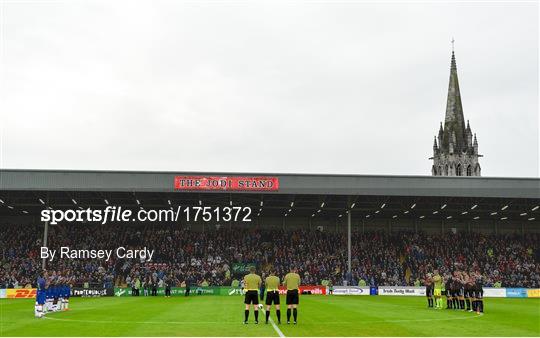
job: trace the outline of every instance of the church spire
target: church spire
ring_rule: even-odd
[[[447,101],[444,127],[445,133],[443,140],[444,145],[447,146],[449,143],[453,133],[457,136],[454,145],[456,150],[461,151],[466,147],[465,128],[463,109],[462,104],[459,85],[455,55],[454,50],[452,50],[449,83],[447,97]]]
[[[438,134],[435,136],[433,144],[433,155],[432,175],[437,176],[480,176],[480,166],[477,159],[483,155],[478,155],[478,143],[475,135],[472,131],[469,122],[465,121],[462,104],[457,71],[457,66],[454,48],[454,39],[452,39],[452,45],[450,73],[447,96],[446,110],[444,122],[441,123]]]

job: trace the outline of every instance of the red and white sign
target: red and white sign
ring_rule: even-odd
[[[184,190],[191,191],[195,190],[200,191],[213,191],[217,190],[226,191],[277,191],[279,188],[279,179],[276,177],[243,177],[235,176],[231,177],[209,176],[176,176],[174,180],[174,186],[175,190]]]
[[[299,287],[299,293],[301,294],[308,293],[320,295],[325,295],[327,294],[327,290],[326,286],[318,285],[303,285]],[[283,295],[284,293],[285,295],[287,291],[286,287],[280,286],[279,289],[279,293]]]

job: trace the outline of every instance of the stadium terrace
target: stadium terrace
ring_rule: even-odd
[[[479,247],[472,240],[483,243],[482,250],[498,249],[499,243],[511,243],[527,252],[529,244],[540,232],[540,179],[534,178],[349,175],[240,173],[29,170],[0,170],[0,223],[12,239],[18,237],[13,231],[31,229],[36,238],[28,242],[35,244],[37,238],[45,247],[52,231],[51,241],[58,242],[68,235],[85,242],[84,231],[92,231],[102,249],[112,249],[124,244],[119,239],[129,240],[140,249],[144,246],[156,251],[153,261],[169,265],[170,270],[183,271],[178,281],[185,277],[185,263],[191,267],[188,275],[199,282],[205,280],[214,285],[223,285],[230,282],[224,271],[250,260],[264,263],[265,258],[243,250],[247,242],[268,247],[268,241],[293,241],[298,254],[326,255],[323,261],[307,260],[309,275],[304,278],[318,284],[321,279],[334,279],[334,283],[356,283],[362,279],[393,285],[411,284],[424,272],[427,263],[419,261],[429,256],[431,237],[446,242],[461,241],[454,247],[464,251]],[[251,210],[251,221],[231,220],[187,222],[183,219],[165,224],[140,223],[96,225],[88,224],[70,225],[41,222],[39,216],[43,209],[103,209],[116,204],[130,210],[153,209],[169,209],[192,206],[214,208],[246,207]],[[527,257],[539,252],[525,253],[523,260],[508,262],[506,252],[494,258],[500,269],[513,269],[514,263],[528,271],[509,275],[505,283],[532,285],[538,269]],[[131,273],[117,264],[114,276],[108,279],[110,283],[125,283]],[[289,261],[300,259],[292,252],[279,259],[279,269],[287,270]],[[224,240],[223,248],[200,250],[203,245],[214,245]],[[485,262],[486,271],[493,270],[493,262]],[[236,256],[228,251],[232,247],[244,256]],[[392,260],[385,251],[393,249]],[[335,266],[337,271],[330,272],[329,266]],[[192,243],[203,243],[197,248]],[[91,279],[101,283],[98,277]],[[28,262],[19,262],[20,267]],[[374,246],[378,242],[385,245]]]
[[[117,258],[124,259],[122,258],[131,259],[142,259],[151,261],[153,256],[154,250],[148,250],[146,247],[141,250],[131,250],[121,246],[114,250],[78,249],[62,246],[59,251],[41,247],[41,252],[40,257],[52,261],[56,258],[61,259],[103,259],[106,261],[110,260],[114,251]]]

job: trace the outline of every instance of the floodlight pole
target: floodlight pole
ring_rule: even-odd
[[[49,220],[45,221],[44,230],[43,240],[42,245],[43,247],[47,247],[48,231],[48,230]],[[42,270],[45,270],[46,268],[46,258],[43,258],[42,261]],[[49,197],[47,192],[46,203],[46,207],[50,206],[49,205]]]
[[[42,246],[47,248],[48,229],[48,225],[49,223],[48,219],[45,223],[44,229],[43,242]],[[42,261],[42,270],[45,270],[46,268],[46,258],[43,258]]]
[[[347,220],[348,226],[347,230],[348,244],[348,273],[351,278],[352,278],[351,258],[351,210],[349,210],[347,214]]]

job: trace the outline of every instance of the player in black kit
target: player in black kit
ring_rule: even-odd
[[[482,280],[481,275],[477,274],[476,277],[475,283],[473,288],[474,290],[474,303],[473,310],[478,314],[483,313],[484,311],[483,295]]]
[[[464,289],[464,294],[466,306],[466,311],[471,312],[473,311],[472,308],[473,291],[473,287],[474,283],[471,277],[469,277],[465,272],[464,274],[464,284],[465,282]]]
[[[424,283],[426,287],[426,295],[428,302],[428,306],[429,308],[433,308],[434,304],[433,297],[433,282],[429,273],[424,280]]]
[[[460,290],[459,291],[460,287],[459,281],[455,278],[453,276],[452,281],[452,293],[451,291],[452,299],[452,308],[455,310],[460,308],[459,300]]]
[[[464,310],[465,308],[464,287],[463,274],[459,271],[455,271],[454,274],[454,280],[456,281],[457,295],[458,302],[459,306],[459,309]]]
[[[445,286],[445,290],[447,302],[447,305],[446,309],[453,309],[453,294],[454,282],[451,276],[446,278]]]

